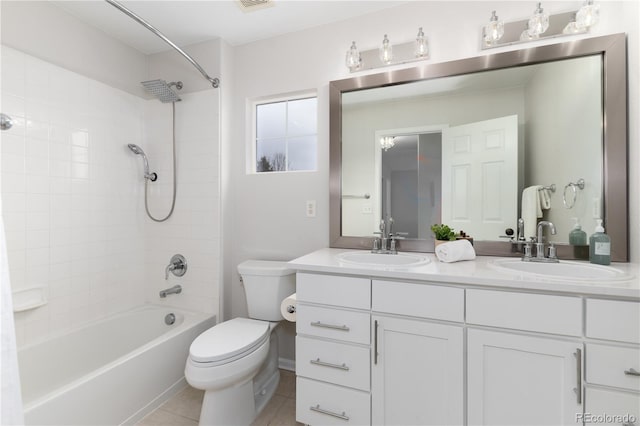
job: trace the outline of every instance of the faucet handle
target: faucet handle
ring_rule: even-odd
[[[182,277],[186,273],[187,267],[187,263],[185,257],[179,254],[175,254],[171,259],[169,264],[165,269],[165,280],[167,280],[170,272],[171,272],[178,277]]]
[[[557,259],[557,251],[554,243],[550,243],[549,248],[549,258],[552,259]]]

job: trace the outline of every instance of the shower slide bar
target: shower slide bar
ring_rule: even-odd
[[[114,0],[105,0],[105,1],[130,17],[145,27],[173,48],[192,64],[203,76],[206,79],[211,83],[214,88],[219,88],[219,79],[210,77],[198,63],[189,55],[165,36],[157,29],[142,18],[137,15],[133,12]]]

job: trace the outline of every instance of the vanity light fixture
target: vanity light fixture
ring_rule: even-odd
[[[352,73],[360,68],[362,64],[362,60],[359,52],[356,45],[355,41],[353,41],[351,47],[346,53],[346,65]]]
[[[422,27],[420,27],[414,40],[398,44],[392,45],[387,34],[384,35],[381,45],[377,48],[360,51],[356,48],[356,43],[352,42],[351,48],[347,51],[345,63],[350,72],[354,72],[367,69],[373,69],[391,65],[395,65],[413,62],[428,59],[429,55],[429,44]]]
[[[539,2],[533,15],[528,21],[528,31],[530,36],[533,37],[539,36],[547,30],[549,26],[549,14],[545,13]]]
[[[386,65],[390,64],[393,58],[392,47],[388,38],[387,34],[385,34],[381,45],[379,49],[379,57],[381,62]]]
[[[576,27],[583,29],[587,29],[597,24],[599,20],[600,9],[600,5],[594,4],[594,0],[585,0],[584,5],[580,8],[576,14]]]
[[[483,39],[486,45],[490,46],[495,44],[501,39],[504,34],[504,21],[499,20],[495,10],[494,10],[491,17],[489,22],[483,27]]]
[[[386,151],[391,148],[395,145],[395,137],[391,136],[385,136],[380,138],[380,143],[383,150]]]
[[[415,50],[415,58],[425,58],[428,54],[428,43],[424,33],[422,27],[420,27],[416,37]]]
[[[499,21],[494,10],[489,22],[482,26],[480,46],[483,50],[527,42],[544,39],[588,33],[591,27],[597,24],[600,14],[600,7],[591,0],[582,0],[584,3],[580,9],[552,14],[545,13],[540,2],[536,2],[536,8],[534,14],[526,19],[515,21]],[[501,37],[497,38],[498,32],[502,33]],[[501,27],[497,28],[500,22]]]

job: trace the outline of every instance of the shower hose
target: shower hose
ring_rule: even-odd
[[[176,180],[176,153],[175,120],[175,102],[172,102],[172,141],[173,163],[173,192],[172,199],[171,208],[168,214],[164,218],[160,219],[156,218],[150,213],[148,205],[148,185],[149,179],[145,178],[145,209],[147,214],[149,218],[156,222],[163,222],[170,218],[174,210],[176,198],[176,187],[177,189]]]

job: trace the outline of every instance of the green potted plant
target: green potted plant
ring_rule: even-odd
[[[437,245],[447,241],[451,241],[456,240],[456,235],[453,229],[447,225],[441,224],[435,224],[431,226],[432,233],[433,231],[435,238],[435,245]]]

